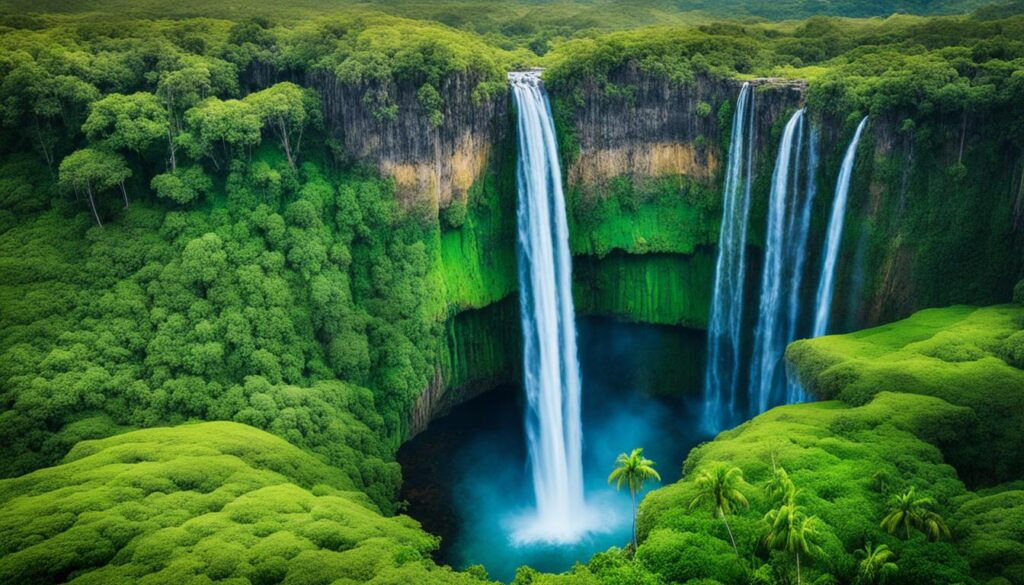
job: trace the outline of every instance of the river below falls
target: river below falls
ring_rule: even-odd
[[[504,385],[464,403],[402,447],[399,454],[404,479],[401,498],[409,503],[406,512],[421,522],[426,530],[443,538],[436,560],[459,569],[481,563],[493,579],[511,581],[518,567],[526,564],[543,571],[563,571],[612,546],[624,546],[630,541],[631,515],[628,492],[617,493],[606,481],[618,454],[642,446],[646,456],[654,460],[665,485],[680,478],[683,459],[692,447],[710,437],[701,435],[698,422],[706,333],[675,327],[621,323],[601,318],[580,319],[578,337],[583,384],[584,484],[590,523],[601,527],[574,544],[521,543],[512,539],[516,524],[528,516],[533,506],[533,485],[528,464],[523,416],[524,402],[522,386]]]

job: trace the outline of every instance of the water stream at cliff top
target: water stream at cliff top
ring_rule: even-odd
[[[576,328],[571,286],[571,260],[568,244],[568,229],[554,126],[546,93],[536,71],[509,74],[517,115],[519,156],[517,163],[518,207],[517,211],[520,307],[523,336],[523,368],[526,399],[525,422],[536,510],[517,521],[513,535],[520,542],[538,541],[572,543],[596,527],[584,503],[582,459],[581,384],[577,352]]]

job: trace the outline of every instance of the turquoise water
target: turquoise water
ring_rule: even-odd
[[[704,332],[668,327],[617,323],[609,320],[588,318],[579,320],[579,344],[583,383],[583,469],[586,506],[597,528],[574,544],[516,543],[516,528],[532,514],[534,494],[522,418],[524,403],[522,387],[503,386],[462,405],[404,446],[399,455],[405,480],[402,497],[410,503],[407,513],[421,521],[426,529],[443,537],[437,559],[458,569],[481,563],[496,580],[511,581],[518,567],[525,564],[544,571],[564,571],[578,561],[586,562],[594,552],[629,543],[631,515],[628,493],[618,493],[605,482],[617,454],[640,446],[655,463],[666,483],[680,478],[682,460],[692,446],[707,438],[699,433],[696,418],[700,412],[700,387],[705,339]],[[673,397],[656,397],[672,391]]]

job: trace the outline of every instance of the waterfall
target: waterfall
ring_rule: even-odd
[[[800,219],[795,236],[791,241],[791,251],[790,256],[793,269],[790,280],[789,319],[786,336],[787,344],[797,339],[801,305],[800,295],[807,255],[807,247],[812,209],[817,190],[816,181],[818,166],[818,134],[816,129],[809,127],[809,140],[806,153],[807,162],[804,197],[800,214]],[[806,395],[798,381],[787,373],[786,394],[784,402],[790,404],[806,401]]]
[[[783,302],[786,266],[793,237],[797,213],[790,200],[791,193],[795,202],[798,189],[799,167],[804,110],[800,109],[788,121],[783,132],[773,173],[765,238],[758,322],[755,330],[754,351],[752,356],[750,406],[752,414],[764,412],[772,402],[774,391],[778,386],[777,370],[787,339],[788,321],[784,325]]]
[[[536,517],[522,538],[529,540],[570,541],[579,537],[585,513],[582,476],[581,383],[577,354],[574,309],[571,293],[571,260],[568,244],[568,230],[554,126],[547,97],[537,72],[522,72],[509,75],[517,113],[518,145],[517,177],[518,191],[517,209],[519,284],[523,336],[524,381],[527,400],[526,427],[536,503]]]
[[[860,122],[845,154],[837,181],[835,196],[827,233],[821,272],[816,301],[816,311],[812,333],[812,337],[818,337],[826,334],[829,324],[835,280],[835,272],[843,230],[849,187],[858,144],[867,122],[867,116]]]
[[[750,83],[744,83],[740,91],[733,117],[723,196],[723,212],[708,332],[708,353],[704,384],[704,410],[702,421],[706,431],[715,433],[736,421],[736,398],[740,366],[740,339],[743,304],[747,227],[750,204],[754,118],[754,97]]]

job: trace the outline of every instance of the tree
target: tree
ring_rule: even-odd
[[[140,153],[156,141],[162,139],[167,139],[172,169],[176,168],[176,160],[174,144],[171,136],[167,112],[156,96],[145,92],[139,92],[129,95],[111,94],[93,103],[89,114],[82,128],[89,140],[99,142],[112,149],[125,149]]]
[[[749,508],[748,500],[739,488],[743,478],[741,469],[737,467],[728,467],[724,465],[719,465],[713,469],[703,471],[696,480],[696,485],[698,492],[689,505],[690,510],[699,507],[710,507],[713,518],[721,519],[725,526],[735,553],[739,555],[736,543],[728,521],[728,517],[736,507]]]
[[[181,204],[186,204],[198,198],[200,194],[208,192],[212,189],[212,181],[203,171],[201,167],[197,165],[186,166],[171,172],[158,175],[151,180],[151,187],[159,197],[170,199]]]
[[[282,82],[264,90],[251,94],[244,101],[254,107],[264,126],[269,126],[279,138],[289,164],[293,169],[301,147],[303,131],[311,123],[319,121],[319,101],[315,93],[310,90],[303,89],[293,83]]]
[[[619,454],[616,460],[616,467],[608,477],[609,484],[614,483],[618,491],[623,485],[627,485],[630,491],[632,502],[632,537],[634,550],[637,546],[636,526],[637,522],[637,493],[642,490],[644,483],[649,480],[661,481],[660,475],[654,468],[654,461],[643,457],[643,448],[637,448],[632,450],[628,456],[624,453]]]
[[[261,138],[261,122],[257,111],[248,102],[237,100],[222,100],[212,96],[187,111],[185,115],[187,131],[176,139],[193,158],[209,157],[219,169],[214,152],[216,146],[220,146],[225,158],[231,158],[236,151],[258,145]]]
[[[184,118],[187,111],[209,97],[226,94],[235,95],[238,90],[237,70],[233,64],[219,59],[192,55],[174,60],[177,68],[161,71],[158,75],[156,95],[163,104],[168,116],[168,138],[171,150],[172,171],[176,169],[176,152],[178,136],[184,129]]]
[[[58,134],[57,126],[61,125],[69,132],[76,132],[81,123],[80,114],[89,103],[97,99],[100,94],[95,86],[73,75],[66,75],[61,69],[59,59],[39,60],[27,51],[13,51],[4,58],[2,79],[0,83],[0,111],[4,125],[13,128],[19,128],[32,135],[31,140],[51,169],[57,158],[55,150],[63,138]]]
[[[897,571],[898,567],[892,560],[894,554],[887,545],[883,544],[876,546],[869,542],[862,549],[855,551],[855,555],[861,559],[858,565],[858,574],[855,582],[861,585],[875,585],[884,583],[887,577]]]
[[[791,503],[769,511],[763,519],[769,524],[763,541],[770,549],[783,550],[795,556],[797,579],[797,585],[801,584],[801,553],[810,556],[821,554],[821,548],[815,542],[818,536],[817,527],[819,520],[814,516],[806,516],[801,506]]]
[[[892,495],[888,505],[888,512],[881,522],[881,527],[891,534],[895,534],[902,527],[906,539],[910,539],[912,527],[924,533],[929,540],[935,541],[943,536],[950,537],[950,532],[942,517],[931,509],[936,503],[932,497],[917,497],[915,487],[911,487],[905,493]]]
[[[95,202],[95,195],[119,185],[127,208],[128,200],[123,182],[133,174],[120,154],[86,147],[64,158],[59,167],[59,184],[63,189],[73,191],[77,196],[82,193],[86,195],[91,210],[98,225],[102,226]]]
[[[773,475],[765,487],[765,491],[772,506],[778,507],[784,504],[790,504],[794,502],[797,490],[794,484],[783,467],[779,466],[773,468]]]

